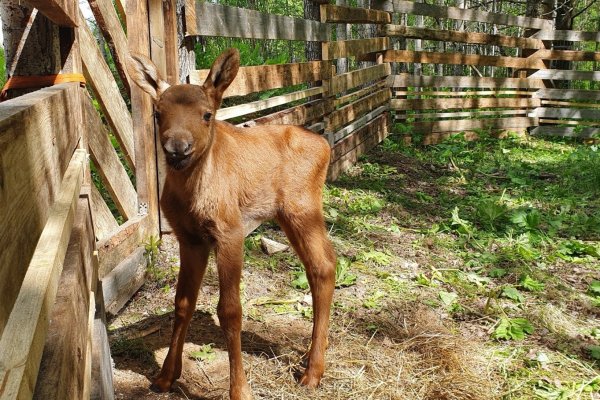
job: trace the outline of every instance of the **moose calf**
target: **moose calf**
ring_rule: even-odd
[[[324,354],[326,350],[330,310],[334,288],[336,257],[325,228],[321,200],[331,150],[326,140],[307,130],[296,126],[259,126],[243,129],[215,119],[224,92],[235,78],[239,67],[239,51],[230,48],[216,59],[203,86],[187,84],[171,86],[160,77],[154,64],[144,56],[133,55],[127,64],[131,79],[154,99],[160,138],[168,167],[160,205],[179,241],[181,262],[175,298],[175,322],[169,350],[160,373],[151,386],[155,391],[168,391],[181,374],[183,345],[189,324],[194,312],[199,289],[211,249],[215,250],[220,290],[217,313],[227,344],[230,366],[230,396],[232,400],[251,399],[252,395],[243,369],[241,351],[241,324],[242,314],[239,291],[243,258],[243,242],[249,228],[265,220],[276,219],[305,266],[312,294],[314,316],[312,337],[307,367],[299,382],[309,387],[317,387],[324,372]]]

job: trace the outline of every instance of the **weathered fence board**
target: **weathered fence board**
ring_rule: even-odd
[[[107,313],[115,315],[142,285],[144,282],[146,271],[146,261],[144,247],[139,247],[102,279],[103,295]]]
[[[384,88],[357,101],[341,108],[331,113],[326,119],[325,131],[336,131],[340,127],[351,122],[369,111],[373,110],[384,103],[388,102],[390,98],[390,92],[388,88]]]
[[[519,98],[469,98],[465,99],[457,98],[438,98],[434,99],[392,99],[390,105],[391,109],[398,110],[422,110],[431,109],[435,110],[444,109],[464,109],[475,108],[479,109],[488,108],[535,108],[541,105],[541,99]]]
[[[81,48],[81,52],[84,69],[84,73],[94,92],[104,114],[123,151],[128,163],[133,167],[136,165],[135,158],[133,126],[132,120],[124,100],[122,98],[117,85],[99,49],[95,39],[87,24],[83,24],[79,29],[79,36]]]
[[[327,4],[323,4],[320,6],[321,18],[321,22],[326,23],[357,23],[380,24],[389,24],[391,21],[391,15],[387,12],[371,9],[342,6]]]
[[[387,76],[391,73],[391,68],[389,64],[385,63],[346,73],[334,76],[330,82],[330,88],[328,92],[329,95],[335,95],[372,81],[380,79]]]
[[[333,60],[339,58],[354,57],[370,53],[375,53],[384,51],[391,48],[389,38],[378,38],[358,39],[327,42],[323,46],[322,56],[323,60]]]
[[[438,77],[436,76],[416,76],[404,73],[393,76],[393,80],[392,87],[451,87],[474,88],[546,88],[541,78],[537,79],[527,78],[528,79],[514,78],[501,78],[479,77],[453,76]]]
[[[147,225],[149,224],[147,215],[136,217],[119,226],[118,230],[109,237],[97,243],[97,246],[100,264],[98,274],[101,279],[112,271],[120,262],[128,256],[147,239],[149,234]]]
[[[395,36],[407,38],[423,39],[452,42],[494,45],[506,47],[512,47],[532,49],[544,49],[545,46],[542,40],[536,39],[503,35],[481,33],[449,30],[444,30],[416,27],[412,27],[401,25],[385,25],[385,32],[386,36],[395,37]]]
[[[529,59],[537,58],[545,60],[553,60],[576,61],[600,61],[600,52],[579,51],[573,50],[561,50],[541,49],[528,56]]]
[[[586,90],[564,89],[541,89],[533,93],[533,97],[544,99],[563,100],[581,100],[600,101],[600,90]]]
[[[240,96],[262,91],[296,85],[308,82],[313,82],[323,80],[330,76],[331,72],[331,64],[327,62],[317,61],[311,62],[270,65],[240,67],[236,77],[224,94],[224,98],[234,96]],[[190,83],[202,86],[210,70],[196,70],[191,72],[190,77]]]
[[[397,118],[405,119],[408,117],[416,119],[431,119],[454,118],[464,118],[471,119],[486,116],[501,116],[512,115],[516,116],[518,115],[525,116],[530,112],[527,110],[511,109],[513,110],[505,110],[483,111],[461,112],[435,113],[407,114],[402,114],[401,116],[397,116]]]
[[[118,225],[110,210],[95,185],[91,185],[91,196],[90,201],[94,218],[93,220],[94,224],[94,230],[97,240],[101,240],[109,236],[110,234],[118,229]]]
[[[127,220],[131,219],[137,215],[137,194],[111,142],[99,116],[90,101],[83,101],[83,107],[85,120],[90,130],[88,136],[90,153],[104,184],[121,215]]]
[[[50,316],[49,311],[55,299],[58,281],[63,265],[75,214],[80,190],[87,161],[86,152],[80,149],[75,151],[64,176],[57,198],[53,205],[24,278],[19,293],[0,340],[0,377],[3,399],[32,398]]]
[[[600,32],[588,32],[568,30],[548,30],[544,29],[536,32],[530,37],[532,38],[544,40],[570,41],[574,42],[583,41],[587,41],[600,42]]]
[[[306,125],[307,125],[321,119],[333,111],[334,107],[332,101],[328,99],[319,100],[321,99],[309,102],[284,110],[246,122],[240,124],[237,126],[248,127],[257,125],[272,124]]]
[[[583,128],[577,127],[555,126],[538,126],[529,133],[532,135],[539,135],[569,137],[585,138],[589,138],[600,137],[600,127],[596,128]]]
[[[410,1],[398,0],[378,0],[374,7],[382,10],[415,15],[422,15],[437,18],[445,18],[459,20],[483,22],[501,25],[516,26],[534,29],[552,29],[553,25],[552,21],[543,19],[526,17],[483,11],[472,9],[466,9],[455,7],[448,7]]]
[[[580,71],[558,70],[551,70],[543,70],[537,71],[530,76],[529,78],[537,79],[554,80],[600,80],[600,71]]]
[[[59,26],[72,27],[76,27],[80,25],[78,3],[70,0],[28,0],[27,3],[32,7],[36,8],[44,15]]]
[[[581,119],[592,120],[596,119],[600,120],[600,110],[586,109],[564,108],[553,108],[541,107],[534,110],[536,116],[542,118],[574,119]]]
[[[453,53],[401,50],[386,50],[383,55],[384,62],[399,62],[422,63],[462,65],[489,66],[504,67],[522,69],[543,69],[547,68],[542,59],[536,58],[529,58],[477,55],[473,54]],[[371,55],[363,59],[373,59]]]
[[[538,125],[537,118],[523,117],[517,117],[513,118],[508,118],[469,120],[450,120],[430,122],[417,122],[412,125],[412,131],[419,133],[444,132],[457,132],[469,130],[490,129],[508,129],[525,128]]]
[[[350,124],[339,130],[333,135],[334,143],[342,139],[351,134],[358,129],[366,125],[370,122],[389,109],[387,104],[377,108],[370,112],[356,119]]]
[[[0,303],[0,335],[4,328],[16,298],[28,265],[59,189],[72,154],[81,138],[81,133],[78,129],[77,122],[72,116],[79,114],[80,101],[79,100],[80,90],[77,83],[67,83],[39,90],[11,100],[0,103],[0,196],[1,200],[0,213],[0,285],[2,296]]]
[[[266,14],[256,11],[242,8],[220,5],[207,2],[195,2],[195,21],[191,21],[192,16],[186,15],[188,35],[196,35],[264,39],[274,39],[308,41],[326,41],[329,37],[327,25],[314,21],[278,15]]]
[[[128,55],[127,43],[127,39],[112,1],[108,0],[88,0],[91,9],[97,24],[109,46],[111,50],[117,71],[128,93],[130,92],[129,80],[126,71],[125,63]]]
[[[87,363],[91,361],[86,352],[89,341],[88,330],[89,306],[94,304],[89,297],[92,286],[93,269],[92,256],[94,245],[94,237],[89,202],[86,197],[79,197],[77,210],[59,282],[55,301],[51,308],[50,321],[34,395],[35,399],[85,399],[84,377]]]
[[[264,110],[288,103],[323,93],[324,88],[319,86],[312,88],[278,96],[263,100],[242,104],[235,106],[224,108],[218,110],[216,118],[220,120],[224,120]]]

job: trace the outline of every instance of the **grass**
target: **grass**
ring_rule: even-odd
[[[285,243],[285,237],[275,224],[265,224],[245,241],[245,269],[241,288],[244,316],[244,362],[254,394],[259,398],[314,399],[597,399],[600,395],[600,345],[600,149],[575,143],[517,138],[495,139],[483,136],[478,142],[467,142],[459,136],[438,145],[425,147],[404,147],[400,137],[391,136],[337,181],[327,185],[324,195],[325,220],[338,256],[337,273],[327,370],[320,389],[310,392],[299,389],[292,376],[308,346],[312,308],[305,272],[292,251],[266,256],[259,247],[262,235]],[[120,355],[115,357],[119,377],[128,370],[141,371],[147,378],[155,374],[168,341],[169,314],[158,310],[171,310],[178,259],[163,247],[150,267],[151,280],[112,325],[111,340]],[[198,351],[213,354],[201,362],[190,359],[182,377],[188,396],[219,398],[227,392],[227,362],[220,330],[212,324],[218,297],[217,277],[212,267],[208,270],[193,322],[184,352],[197,360]],[[149,336],[123,350],[129,332],[145,331],[149,325],[166,334]],[[154,353],[155,362],[137,361],[147,349]],[[127,399],[127,387],[120,377],[116,389]],[[147,242],[149,253],[155,253],[156,241]],[[136,381],[135,388],[146,385],[146,381]],[[181,398],[175,392],[167,398]]]

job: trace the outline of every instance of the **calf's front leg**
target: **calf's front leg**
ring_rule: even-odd
[[[226,239],[217,243],[216,250],[216,259],[219,278],[220,294],[217,313],[224,336],[227,344],[230,368],[230,400],[252,400],[252,394],[244,371],[241,350],[241,337],[242,309],[240,299],[240,284],[243,261],[243,245],[244,235],[241,228],[227,234]]]
[[[175,321],[169,350],[160,373],[155,379],[151,386],[153,390],[161,392],[169,391],[174,381],[180,377],[182,369],[182,352],[187,330],[195,309],[198,293],[206,268],[210,249],[210,245],[191,245],[180,241],[180,269],[177,284],[175,300]]]

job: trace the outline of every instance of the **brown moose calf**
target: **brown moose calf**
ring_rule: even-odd
[[[330,309],[334,289],[335,255],[325,229],[321,199],[330,153],[328,141],[298,126],[260,126],[249,128],[238,128],[215,119],[224,92],[234,79],[239,67],[239,52],[230,48],[216,59],[203,86],[185,84],[171,86],[161,79],[154,64],[143,56],[134,55],[128,62],[128,70],[133,81],[152,97],[155,103],[160,138],[168,166],[161,202],[161,206],[179,241],[181,263],[175,298],[175,323],[169,350],[160,373],[151,386],[157,391],[168,391],[181,374],[183,345],[189,324],[194,312],[199,289],[207,264],[210,251],[214,248],[219,279],[220,295],[217,312],[228,347],[230,366],[230,396],[232,400],[251,399],[252,395],[243,369],[241,353],[241,323],[242,315],[239,290],[243,257],[243,242],[249,228],[264,220],[275,219],[280,225],[305,266],[313,298],[314,323],[307,367],[299,383],[316,388],[324,372],[324,354],[326,349]]]

